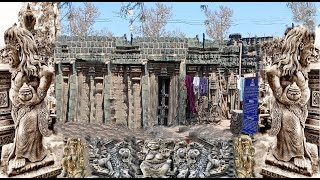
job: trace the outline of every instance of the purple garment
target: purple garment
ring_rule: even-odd
[[[192,76],[186,75],[185,79],[184,84],[187,89],[187,96],[189,111],[192,113],[196,113],[195,100],[195,96],[193,90],[193,78]]]
[[[200,96],[208,96],[208,81],[207,77],[201,77],[200,80],[199,88]]]

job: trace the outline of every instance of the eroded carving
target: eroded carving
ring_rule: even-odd
[[[62,177],[73,178],[84,178],[86,174],[85,169],[85,143],[82,139],[78,138],[69,138],[66,145],[64,149],[64,156],[62,160],[62,164],[63,168],[61,175]]]
[[[53,158],[52,153],[48,151],[42,141],[43,136],[50,136],[52,132],[48,128],[49,113],[47,109],[44,100],[53,78],[53,72],[38,53],[38,48],[33,36],[29,31],[14,24],[14,25],[5,31],[4,37],[6,46],[2,56],[3,58],[8,60],[12,76],[11,87],[9,93],[9,97],[12,103],[12,117],[15,124],[15,134],[14,143],[7,146],[12,148],[5,148],[3,153],[8,155],[3,161],[7,170],[7,174],[10,176],[33,170],[53,163]]]
[[[236,177],[241,178],[252,178],[253,176],[253,171],[255,163],[254,157],[255,149],[252,143],[250,136],[246,135],[241,135],[237,137],[236,137],[234,142],[235,148],[235,157],[236,173]]]
[[[140,168],[143,174],[143,177],[160,178],[164,178],[168,177],[168,173],[170,169],[172,160],[170,158],[172,151],[172,149],[167,147],[167,143],[160,139],[152,139],[146,141],[142,151],[140,151],[138,155],[142,160],[142,164],[141,162]]]
[[[267,73],[268,82],[273,92],[274,100],[271,113],[272,121],[272,126],[269,134],[272,136],[277,136],[277,142],[271,153],[267,158],[266,163],[277,166],[286,166],[288,170],[310,176],[315,172],[311,169],[318,169],[316,167],[318,163],[318,154],[316,145],[307,143],[304,134],[305,122],[308,115],[307,103],[310,98],[310,90],[308,86],[308,73],[310,70],[310,63],[317,59],[317,55],[314,43],[315,37],[315,33],[310,33],[306,27],[302,26],[297,26],[292,28],[288,28],[281,43],[279,56],[273,59],[272,66],[268,68]]]
[[[7,93],[8,95],[7,91],[2,91],[4,92],[0,92],[0,108],[4,107],[8,107],[9,105],[9,99]]]
[[[89,148],[90,165],[92,168],[92,174],[101,177],[116,177],[120,178],[141,177],[160,177],[181,178],[212,177],[229,176],[229,172],[233,158],[231,154],[231,147],[229,143],[224,141],[216,141],[212,147],[213,148],[205,148],[205,146],[197,142],[192,142],[188,144],[186,141],[176,141],[165,139],[142,139],[127,141],[127,140],[118,142],[107,140],[96,139],[90,139]]]

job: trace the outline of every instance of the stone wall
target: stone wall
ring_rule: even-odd
[[[107,37],[99,36],[83,38],[79,37],[59,36],[57,40],[55,49],[56,77],[57,119],[64,122],[73,121],[92,123],[106,123],[110,121],[127,126],[133,129],[150,127],[158,123],[159,93],[159,78],[165,77],[169,82],[169,100],[163,108],[167,108],[167,125],[175,125],[185,122],[186,96],[186,91],[184,87],[184,79],[187,74],[191,75],[198,71],[207,76],[221,68],[226,78],[231,72],[238,73],[239,51],[239,46],[235,45],[225,46],[217,46],[211,41],[207,41],[203,44],[195,38],[160,38],[156,39],[146,38],[134,38],[132,42],[128,41],[123,37]],[[245,53],[242,57],[242,73],[256,72],[258,56]]]

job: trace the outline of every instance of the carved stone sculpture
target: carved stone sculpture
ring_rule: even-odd
[[[204,174],[207,162],[207,150],[201,144],[196,142],[193,142],[189,144],[187,150],[187,161],[189,169],[189,174],[188,178],[204,178],[205,176],[205,174]]]
[[[215,143],[203,144],[210,145],[210,147],[205,147],[202,143],[196,142],[189,142],[179,140],[175,142],[173,140],[165,139],[137,139],[133,138],[118,142],[117,141],[103,140],[96,138],[94,139],[88,139],[89,153],[89,162],[92,169],[92,175],[102,177],[126,178],[165,177],[175,178],[218,177],[234,177],[234,175],[228,171],[232,171],[233,156],[231,150],[231,144],[227,141],[220,140],[214,141]],[[212,152],[210,156],[210,151]]]
[[[49,114],[44,99],[46,97],[47,91],[53,79],[53,72],[46,64],[39,55],[37,45],[32,35],[28,30],[18,27],[16,24],[6,30],[4,36],[6,48],[1,56],[9,61],[10,71],[12,74],[11,88],[9,93],[9,97],[12,102],[12,115],[15,125],[15,134],[14,143],[9,145],[13,146],[5,150],[9,150],[9,152],[2,152],[7,153],[7,157],[2,160],[7,168],[7,174],[9,175],[20,174],[29,171],[34,168],[42,167],[53,163],[53,158],[42,142],[43,137],[51,135],[51,132],[48,128],[48,122]]]
[[[165,148],[165,143],[160,139],[152,139],[146,141],[145,144],[144,148],[142,152],[139,152],[139,155],[143,160],[140,166],[141,170],[143,174],[143,177],[160,178],[164,178],[168,177],[167,173],[169,172],[171,165],[172,160],[170,158],[172,151],[172,150],[166,147]]]
[[[62,177],[73,178],[84,178],[86,174],[85,169],[85,164],[86,166],[85,159],[85,155],[86,157],[85,150],[85,142],[83,142],[83,140],[79,138],[75,139],[73,138],[69,138],[71,139],[68,139],[67,143],[64,149],[64,156],[62,162],[63,170],[61,175]]]
[[[274,101],[271,109],[272,125],[269,134],[272,136],[277,136],[277,142],[271,153],[267,155],[266,163],[283,168],[309,176],[315,173],[318,159],[317,147],[313,144],[307,143],[304,134],[305,122],[308,114],[307,103],[310,97],[310,90],[308,86],[308,73],[310,70],[310,63],[317,58],[314,43],[314,33],[310,33],[306,27],[302,26],[296,26],[298,27],[288,28],[282,41],[280,55],[274,59],[272,65],[267,71],[268,82],[273,93]]]
[[[253,170],[255,162],[254,157],[255,150],[252,143],[250,136],[246,135],[239,135],[239,136],[235,138],[234,142],[235,150],[235,157],[236,173],[236,177],[241,178],[252,178],[253,176]]]
[[[89,162],[92,169],[92,174],[97,175],[102,177],[125,178],[134,178],[134,171],[132,168],[132,153],[133,151],[129,142],[123,141],[116,143],[116,141],[102,140],[100,138],[92,139],[90,138],[86,140],[89,141]]]
[[[180,141],[174,149],[174,158],[175,170],[173,171],[178,171],[177,178],[186,178],[188,174],[189,168],[188,170],[187,157],[187,145],[185,141]]]

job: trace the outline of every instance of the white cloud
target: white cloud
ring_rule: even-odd
[[[22,2],[0,2],[0,10],[1,14],[0,19],[0,47],[4,46],[4,32],[15,23],[19,24],[18,23],[18,14],[22,6]]]

